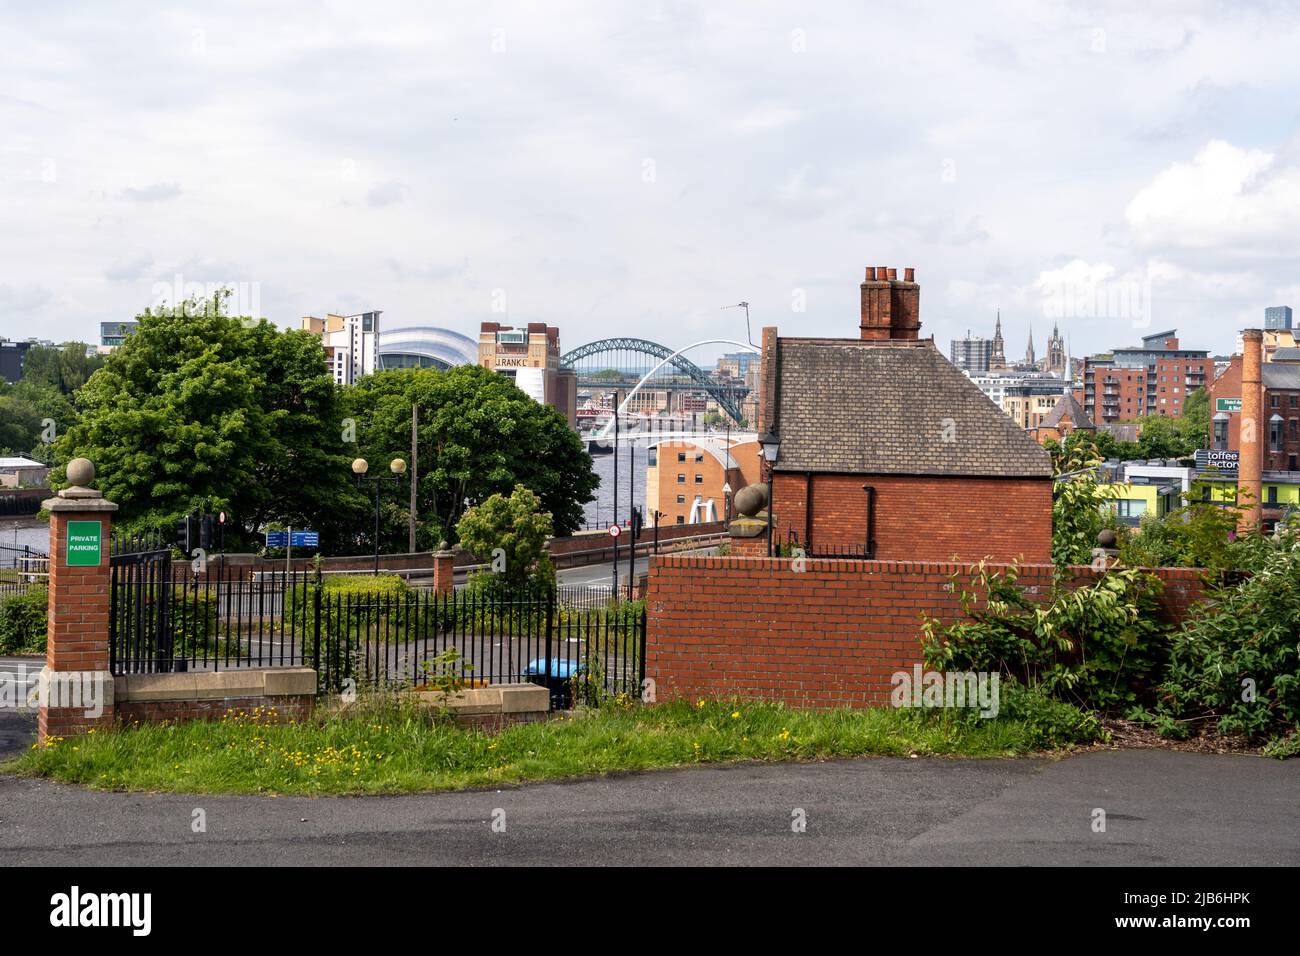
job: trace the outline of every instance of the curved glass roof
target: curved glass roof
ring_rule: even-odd
[[[406,327],[380,331],[378,343],[379,368],[426,367],[451,367],[466,364],[476,364],[478,360],[478,343],[457,331],[434,327]]]

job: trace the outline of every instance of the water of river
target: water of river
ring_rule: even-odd
[[[49,528],[47,523],[34,521],[28,518],[12,519],[0,518],[0,544],[9,547],[21,547],[26,546],[44,552],[48,550],[49,540]]]
[[[618,516],[621,521],[626,521],[629,514],[628,498],[629,472],[634,457],[635,465],[632,469],[633,503],[645,510],[646,469],[648,452],[644,446],[629,450],[627,443],[621,443],[618,453]],[[614,501],[613,478],[615,455],[611,454],[593,456],[594,470],[600,479],[596,500],[587,504],[584,509],[587,521],[594,527],[606,526],[612,522],[614,515]]]

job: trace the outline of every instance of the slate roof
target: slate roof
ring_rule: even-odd
[[[779,339],[775,430],[781,442],[776,471],[864,474],[912,474],[996,477],[1052,477],[1049,454],[989,399],[927,340],[864,341],[857,339]]]
[[[1040,428],[1058,428],[1063,419],[1068,418],[1076,429],[1082,429],[1095,430],[1096,426],[1089,418],[1084,410],[1070,393],[1066,393],[1041,424]]]
[[[1300,364],[1284,363],[1274,362],[1261,363],[1261,376],[1264,387],[1272,389],[1300,389]]]

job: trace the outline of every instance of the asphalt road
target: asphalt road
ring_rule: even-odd
[[[53,783],[0,776],[0,865],[565,865],[873,865],[877,864],[1048,865],[1300,865],[1300,762],[1148,751],[1090,753],[1062,760],[863,759],[825,763],[706,767],[487,791],[372,798],[277,798],[98,793]],[[27,746],[14,732],[19,717],[0,713],[0,744]],[[208,832],[192,833],[193,811],[204,809]],[[1096,808],[1106,810],[1106,832],[1092,832]],[[796,810],[804,813],[806,832],[792,832]]]

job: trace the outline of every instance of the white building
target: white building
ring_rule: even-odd
[[[337,384],[350,385],[363,376],[372,374],[378,370],[380,311],[371,311],[348,316],[329,314],[323,319],[312,316],[302,317],[302,328],[319,336],[326,351],[331,372]]]

